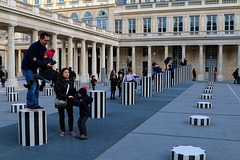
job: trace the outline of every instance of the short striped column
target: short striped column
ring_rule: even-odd
[[[142,97],[152,97],[152,77],[149,77],[146,76],[142,77],[142,82],[141,91]]]
[[[156,75],[155,73],[154,80],[154,91],[157,92],[163,92],[163,73],[157,73]]]
[[[213,93],[213,90],[211,89],[204,89],[204,93]]]
[[[15,87],[6,87],[6,94],[7,96],[10,92],[11,93],[15,91]]]
[[[171,71],[165,71],[164,74],[164,88],[171,88]]]
[[[12,93],[8,93],[8,100],[9,102],[18,101],[19,100],[19,96],[18,92],[10,92]]]
[[[188,146],[180,146],[176,147],[173,147],[171,150],[171,158],[169,159],[174,160],[206,160],[206,154],[205,150],[202,149],[198,147]]]
[[[45,88],[43,89],[44,93],[44,96],[52,96],[54,91],[54,89],[52,88]]]
[[[213,86],[205,86],[205,89],[212,89],[213,91]]]
[[[205,126],[210,125],[210,118],[206,116],[198,115],[192,115],[194,116],[190,116],[190,121],[188,122],[192,125],[201,126]]]
[[[19,135],[19,144],[23,146],[33,146],[42,145],[46,143],[47,143],[47,117],[46,110],[44,109],[37,109],[33,110],[27,109],[23,109],[19,111],[19,119],[18,123]]]
[[[93,98],[93,103],[91,104],[90,105],[92,113],[91,114],[90,118],[105,118],[106,116],[106,91],[100,90],[92,90],[88,91],[90,92],[90,97]]]
[[[10,112],[13,113],[17,113],[20,111],[18,110],[25,109],[26,108],[26,104],[24,103],[17,103],[15,104],[11,104]]]
[[[201,99],[213,99],[213,95],[211,94],[201,94]]]
[[[124,82],[122,85],[122,97],[121,101],[122,99],[121,104],[124,105],[134,105],[135,103],[135,82]]]
[[[204,109],[208,109],[212,108],[212,103],[210,102],[197,102],[196,107],[199,108]]]
[[[81,86],[81,82],[79,81],[74,81],[74,85],[79,86]]]
[[[106,81],[105,83],[104,81],[104,86],[111,86],[111,81]]]
[[[212,81],[210,81],[206,84],[209,86],[214,86],[214,82]]]

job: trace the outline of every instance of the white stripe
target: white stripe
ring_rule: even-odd
[[[41,110],[38,111],[39,113],[38,117],[39,115],[38,119],[39,123],[39,128],[38,133],[39,131],[39,138],[38,136],[39,140],[39,145],[42,145],[43,143],[43,122],[42,124],[43,118],[43,111],[42,110],[40,111]]]
[[[230,84],[227,84],[230,89],[237,98],[240,102],[240,99],[232,89],[229,85]]]

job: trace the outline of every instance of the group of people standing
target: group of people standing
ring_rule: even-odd
[[[6,69],[5,72],[1,69],[0,70],[0,78],[2,86],[3,87],[5,87],[5,82],[6,82],[8,78],[8,73]]]

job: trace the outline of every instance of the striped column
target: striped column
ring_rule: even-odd
[[[211,94],[201,94],[201,99],[213,99],[213,95]]]
[[[190,116],[190,121],[188,122],[192,125],[201,126],[205,126],[210,125],[210,118],[206,116],[198,115],[192,115],[194,116]]]
[[[26,108],[26,104],[24,103],[18,103],[16,104],[11,104],[10,112],[13,113],[17,113],[20,111],[18,110],[25,109]]]
[[[157,73],[156,75],[155,73],[154,80],[154,91],[157,92],[163,92],[163,73]]]
[[[81,86],[81,82],[79,81],[74,81],[74,85],[79,86]]]
[[[213,65],[209,67],[208,77],[208,81],[214,81],[214,72],[215,66]]]
[[[211,89],[204,89],[204,93],[213,93],[213,90]]]
[[[105,83],[104,81],[104,86],[111,86],[111,81],[106,81]]]
[[[202,150],[202,149],[198,147],[188,146],[179,146],[177,147],[173,147],[171,151],[171,158],[169,159],[174,160],[206,160],[206,154],[205,150]]]
[[[74,83],[74,88],[78,91],[81,87],[79,85],[75,84]]]
[[[44,96],[52,96],[53,94],[54,89],[52,88],[45,88],[43,89],[44,93]]]
[[[208,102],[197,102],[197,106],[196,104],[197,108],[206,109],[212,108],[212,103]]]
[[[209,89],[213,90],[213,86],[206,86],[205,89]]]
[[[141,91],[142,94],[142,97],[152,97],[152,77],[149,77],[145,76],[143,77],[142,78],[142,84],[141,89],[142,93]]]
[[[172,86],[175,86],[177,83],[176,79],[177,75],[177,70],[175,68],[173,71],[174,78],[173,76],[172,82]]]
[[[214,86],[214,82],[213,81],[209,81],[207,84],[207,86]]]
[[[13,87],[6,87],[6,94],[7,96],[10,92],[11,93],[15,91],[15,88]]]
[[[90,105],[92,113],[91,114],[90,118],[105,118],[106,116],[106,91],[100,90],[91,90],[90,93],[90,97],[93,98],[93,103]]]
[[[134,105],[135,103],[135,82],[124,82],[122,85],[122,99],[121,104],[124,105]]]
[[[11,92],[13,93],[8,93],[8,100],[9,102],[18,101],[19,100],[18,96],[19,98],[18,92]]]
[[[23,146],[31,146],[42,145],[46,143],[47,143],[47,117],[46,110],[44,109],[40,109],[32,110],[28,109],[24,109],[19,111],[19,119],[18,123],[19,135],[19,144]]]
[[[163,76],[164,74],[164,88],[171,88],[171,71],[164,71]]]

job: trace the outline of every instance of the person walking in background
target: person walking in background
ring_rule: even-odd
[[[184,58],[183,66],[186,66],[187,64],[187,60],[188,59]]]
[[[2,85],[2,87],[5,87],[5,80],[4,76],[5,76],[3,71],[2,70],[1,68],[0,71],[0,78]]]
[[[60,79],[58,80],[57,81],[54,87],[54,90],[56,94],[56,98],[57,98],[60,100],[67,100],[67,104],[66,105],[61,107],[55,106],[58,110],[59,116],[59,120],[61,132],[60,135],[61,137],[65,136],[65,108],[66,110],[68,115],[68,119],[69,133],[71,136],[76,136],[76,135],[73,131],[73,124],[74,120],[73,115],[73,97],[74,97],[76,93],[76,89],[74,87],[73,81],[70,81],[69,78],[70,73],[68,68],[63,68],[60,73]]]
[[[121,72],[118,76],[118,82],[119,96],[119,100],[121,98],[122,86],[123,76]]]
[[[69,80],[74,81],[76,77],[76,73],[72,70],[72,67],[69,67],[69,73],[70,71]]]
[[[97,80],[95,79],[95,75],[92,75],[91,78],[92,78],[91,81],[92,89],[95,90]]]
[[[192,81],[196,81],[196,76],[197,74],[195,68],[193,68],[192,73],[193,77]]]
[[[59,77],[58,78],[59,74],[59,69],[57,67],[56,70],[53,71],[53,77],[51,87],[54,87],[55,84]]]
[[[216,81],[217,73],[215,69],[214,74],[214,83]]]
[[[8,79],[8,72],[9,71],[5,70],[5,81],[9,80]]]
[[[79,107],[79,112],[80,116],[78,120],[78,126],[80,134],[81,135],[77,136],[75,137],[82,140],[86,140],[87,138],[87,130],[86,123],[91,114],[91,109],[90,105],[93,101],[93,98],[89,97],[87,94],[87,90],[84,88],[82,88],[78,91],[77,96],[78,97],[74,97],[74,105],[78,107]]]
[[[129,67],[127,71],[127,73],[124,77],[123,80],[123,84],[126,80],[126,82],[135,82],[135,92],[137,89],[137,82],[136,82],[132,72],[132,68]]]
[[[164,61],[166,71],[167,69],[168,64],[172,58],[170,57],[167,57]]]
[[[239,68],[238,68],[233,72],[232,76],[233,74],[234,81],[234,85],[237,81],[237,84],[239,84],[239,72],[238,74]]]
[[[112,70],[110,75],[111,87],[111,95],[110,99],[116,100],[115,99],[115,94],[116,88],[118,81],[115,71],[116,70]]]
[[[131,67],[130,63],[130,59],[128,55],[127,60],[127,68]]]

